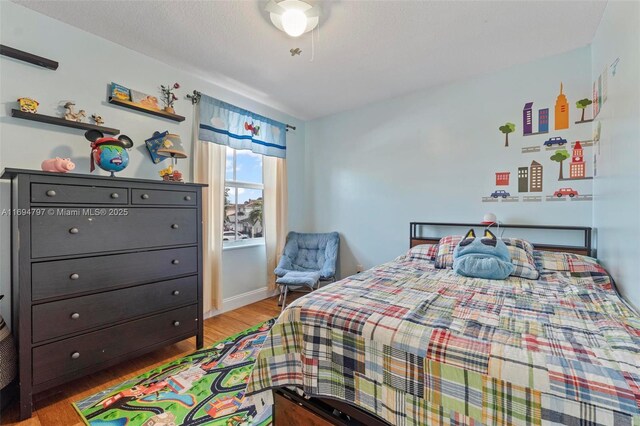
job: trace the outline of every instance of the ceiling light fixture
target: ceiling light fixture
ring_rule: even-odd
[[[270,18],[275,27],[283,31],[292,37],[298,37],[303,34],[312,30],[318,25],[319,17],[319,12],[318,7],[314,7],[304,1],[298,0],[283,0],[278,2],[274,0],[269,0],[265,8],[266,11],[270,13]]]

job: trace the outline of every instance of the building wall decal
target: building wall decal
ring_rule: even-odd
[[[549,129],[549,108],[539,109],[538,133],[548,133]]]
[[[597,86],[595,81],[593,84],[592,106],[593,104],[593,116],[594,118],[598,116],[599,112],[599,99],[598,101],[599,95],[597,90]]]
[[[538,131],[533,133],[533,102],[527,102],[524,106],[522,115],[523,119],[523,136],[535,135],[540,134],[548,133],[549,129],[549,109],[545,108],[538,110]]]
[[[529,102],[524,105],[523,111],[523,135],[528,135],[532,133],[533,129],[533,123],[532,110],[533,102]]]
[[[494,181],[490,182],[494,187],[491,192],[482,197],[482,202],[555,202],[592,200],[591,194],[582,194],[586,185],[576,183],[575,188],[562,187],[552,195],[543,195],[544,188],[551,182],[544,183],[544,178],[556,180],[555,172],[550,176],[545,176],[544,170],[547,164],[558,163],[558,181],[576,181],[594,179],[589,177],[584,155],[585,149],[590,156],[589,148],[597,143],[596,128],[595,126],[593,141],[584,139],[571,143],[564,137],[557,136],[544,143],[535,144],[536,138],[530,138],[531,143],[519,146],[521,154],[528,155],[541,161],[526,160],[519,164],[497,166],[504,171],[494,171]],[[570,109],[574,106],[569,104],[568,98],[564,91],[564,83],[560,81],[560,86],[554,106],[546,108],[537,108],[535,99],[522,103],[522,136],[545,134],[557,130],[565,130],[570,128]],[[594,109],[594,118],[606,100],[608,69],[603,74],[593,80],[593,97],[578,98],[572,101],[577,107],[576,125],[593,121],[589,116],[589,110]],[[504,146],[509,148],[509,134],[516,132],[516,125],[511,122],[506,122],[498,128],[504,136]],[[546,151],[556,151],[552,154],[543,154]],[[511,173],[517,181],[511,182]],[[558,197],[558,191],[567,196]],[[550,123],[553,114],[554,124]],[[596,161],[594,153],[594,169]]]
[[[598,94],[599,92],[598,99],[598,108],[601,109],[604,102],[603,101],[604,96],[603,98],[602,73],[598,78]]]
[[[595,119],[599,113],[603,105],[606,101],[608,96],[608,70],[606,66],[603,72],[593,84],[593,95],[592,99],[593,113],[593,118]]]
[[[495,175],[496,180],[495,181],[496,186],[507,186],[509,185],[510,177],[510,172],[496,172]]]
[[[532,161],[529,172],[529,186],[530,192],[542,192],[543,188],[543,166],[539,163],[535,161]]]
[[[570,165],[570,179],[584,179],[586,176],[586,170],[582,145],[577,141],[575,145],[574,145],[572,157]]]
[[[528,167],[524,166],[526,167],[519,167],[518,170],[518,192],[528,192],[529,176],[529,171]]]
[[[555,130],[568,129],[569,127],[569,107],[568,102],[566,97],[563,93],[563,83],[561,83],[560,88],[560,92],[556,100],[555,107]]]

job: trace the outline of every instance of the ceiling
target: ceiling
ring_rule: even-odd
[[[587,45],[592,41],[606,4],[602,1],[354,1],[342,0],[316,2],[321,8],[319,35],[312,61],[311,32],[294,40],[272,26],[264,9],[265,0],[197,1],[14,1],[19,4],[195,74],[217,84],[302,119],[313,119],[415,91],[564,52]],[[302,56],[292,57],[288,50],[295,47],[302,48]]]

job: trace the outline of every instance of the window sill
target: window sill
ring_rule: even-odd
[[[264,239],[259,239],[259,240],[247,242],[239,241],[241,242],[236,242],[225,244],[223,242],[223,251],[233,250],[247,248],[260,246],[264,246],[265,244]]]

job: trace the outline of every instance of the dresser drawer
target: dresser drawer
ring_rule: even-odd
[[[195,206],[197,202],[197,193],[190,191],[151,190],[143,189],[132,189],[132,204],[147,205],[176,205]]]
[[[31,186],[31,202],[36,203],[63,203],[86,204],[128,204],[128,198],[129,190],[125,188],[109,187],[49,184],[33,183]]]
[[[197,325],[197,304],[155,315],[79,336],[40,346],[33,349],[33,384],[36,385],[87,368],[99,368],[100,364],[110,360],[147,347],[184,335],[196,333]]]
[[[197,303],[197,275],[139,286],[47,303],[33,306],[32,311],[33,342],[37,343],[46,340],[132,318],[150,314],[155,312],[189,304]],[[50,326],[55,323],[55,327]]]
[[[97,215],[85,214],[84,209],[65,209],[66,213],[61,215],[44,215],[31,217],[32,228],[31,233],[31,254],[33,258],[102,252],[196,243],[198,227],[196,221],[197,213],[196,209],[156,208],[129,208],[123,215]]]
[[[197,273],[198,257],[198,251],[196,247],[160,250],[55,261],[32,263],[32,297],[33,301],[88,292],[103,291],[140,283],[168,279],[177,276]]]

